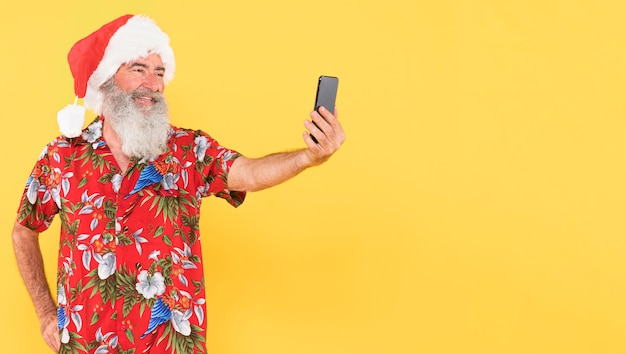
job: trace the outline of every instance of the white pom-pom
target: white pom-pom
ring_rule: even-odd
[[[68,105],[59,111],[57,115],[57,119],[60,130],[63,135],[69,138],[73,138],[81,135],[84,123],[86,108],[83,106],[78,105],[75,103]]]

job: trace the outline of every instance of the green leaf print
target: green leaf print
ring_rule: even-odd
[[[94,312],[91,318],[90,325],[93,325],[99,321],[100,317],[100,315],[96,312]]]
[[[58,353],[61,354],[74,354],[87,352],[87,349],[82,342],[84,342],[82,337],[76,333],[72,332],[69,332],[70,339],[67,344],[62,342]]]

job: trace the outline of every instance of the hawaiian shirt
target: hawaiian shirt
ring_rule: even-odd
[[[204,132],[171,127],[167,151],[154,160],[133,160],[123,176],[102,134],[102,118],[97,118],[76,138],[58,137],[45,147],[28,180],[18,212],[18,223],[38,232],[45,231],[58,213],[61,225],[57,281],[58,325],[62,344],[59,353],[205,353],[206,323],[205,289],[200,241],[199,218],[202,198],[213,195],[221,197],[236,207],[243,202],[246,193],[227,190],[227,178],[230,167],[239,154],[221,146]]]

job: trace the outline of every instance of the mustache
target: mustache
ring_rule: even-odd
[[[143,98],[148,97],[153,100],[152,101],[156,103],[160,103],[164,101],[164,96],[162,93],[149,90],[150,89],[138,89],[131,92],[130,93],[130,97],[134,99],[137,98]]]

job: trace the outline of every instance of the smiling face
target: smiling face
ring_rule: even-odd
[[[115,85],[121,90],[127,92],[154,92],[163,93],[164,87],[164,79],[165,69],[161,57],[157,54],[150,54],[147,56],[123,65],[119,68],[114,77]],[[135,103],[140,107],[148,108],[154,104],[154,100],[148,95],[137,95],[134,98]]]
[[[101,86],[103,96],[102,113],[105,118],[105,124],[110,125],[120,142],[123,151],[128,157],[145,158],[154,158],[165,151],[170,127],[167,105],[163,96],[164,84],[163,78],[165,71],[160,55],[152,54],[120,66],[115,75]]]

